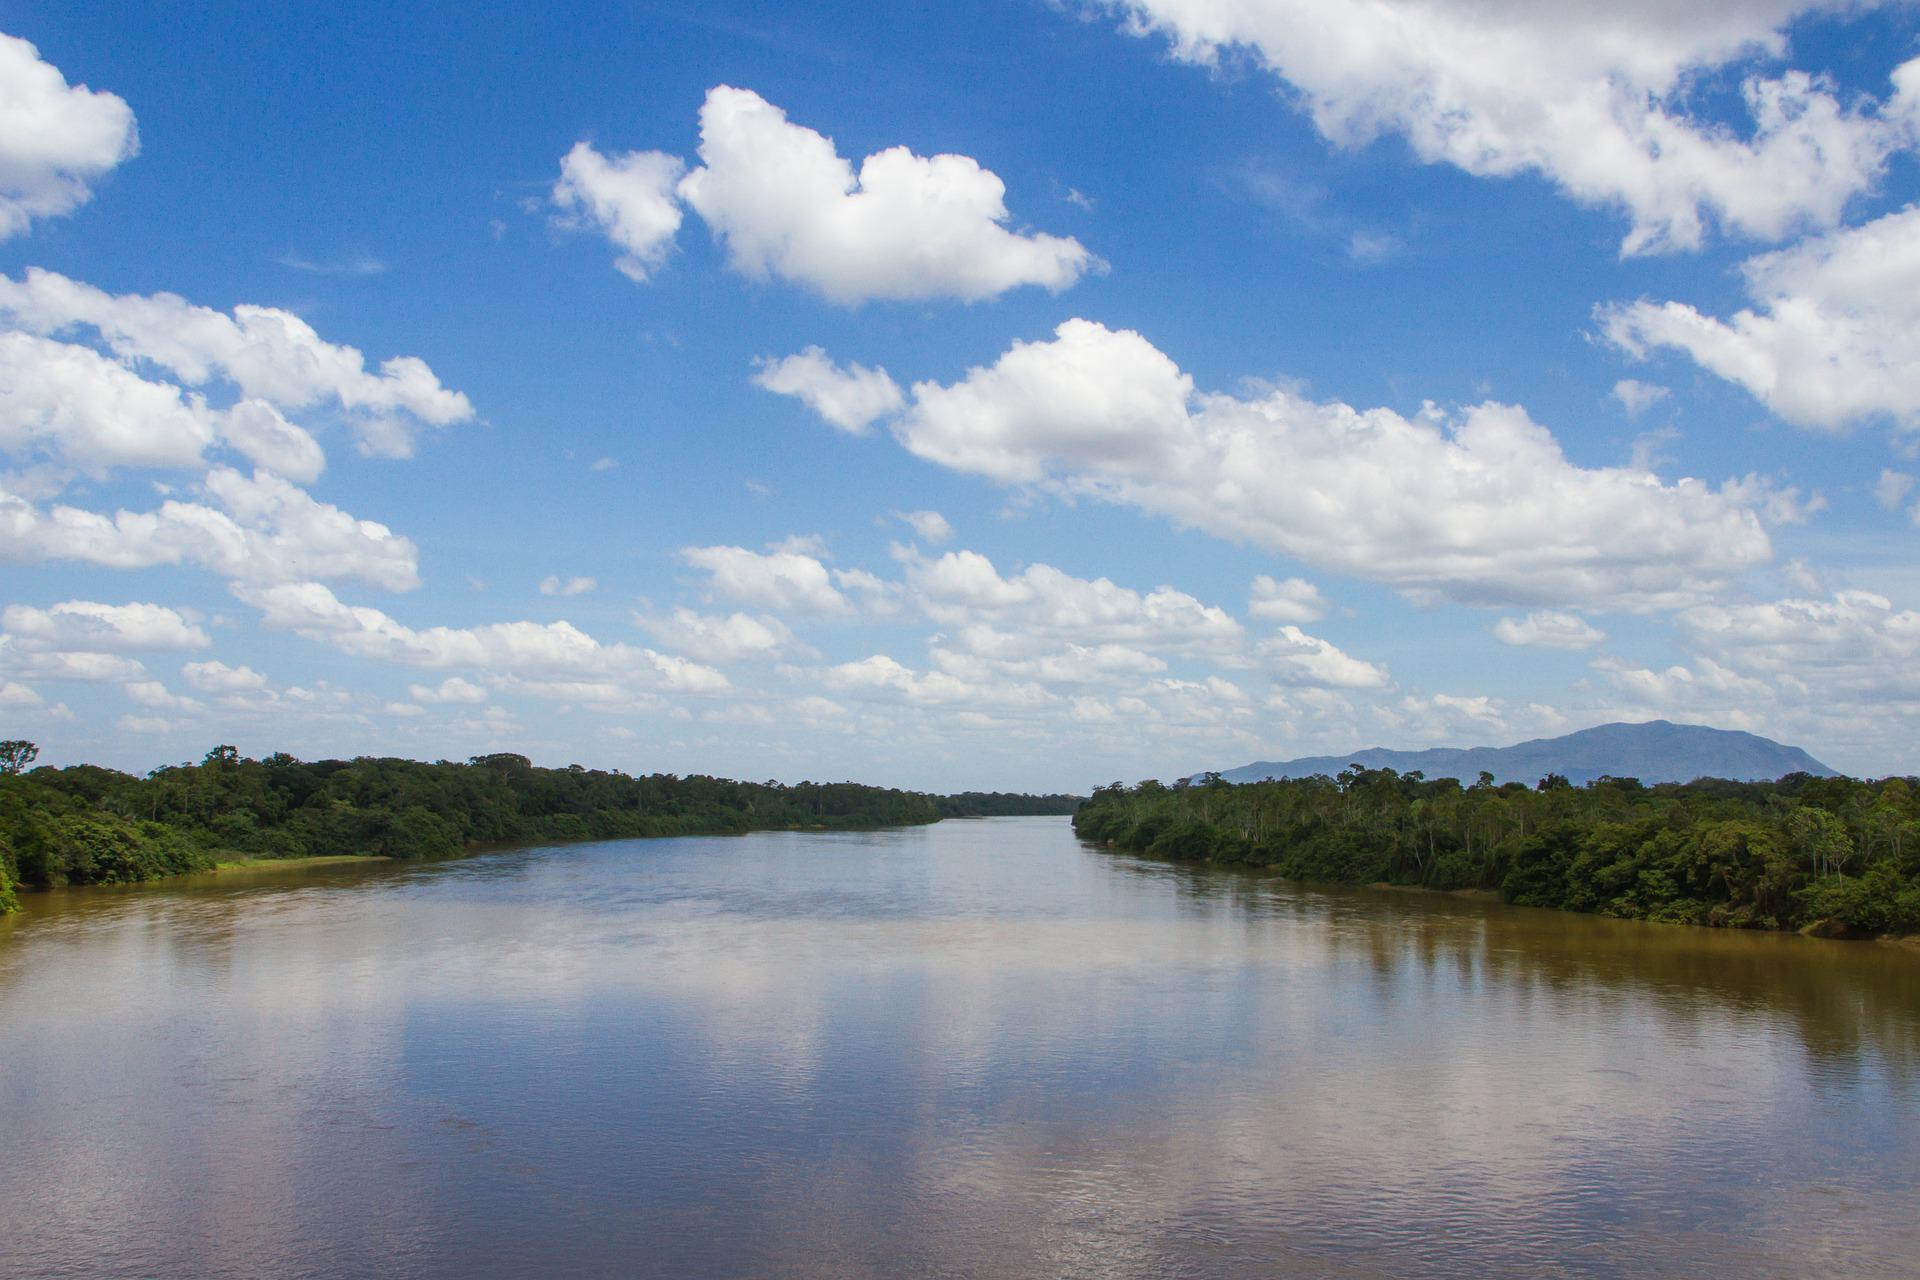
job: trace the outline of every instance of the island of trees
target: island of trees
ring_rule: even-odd
[[[1260,866],[1306,881],[1497,891],[1508,902],[1639,919],[1758,929],[1803,929],[1852,936],[1920,933],[1920,780],[1896,778],[1874,781],[1794,775],[1766,784],[1710,780],[1646,786],[1631,778],[1602,778],[1583,788],[1551,775],[1532,788],[1516,782],[1497,787],[1488,773],[1472,784],[1356,765],[1337,775],[1233,785],[1212,774],[1193,784],[1121,783],[1098,789],[1073,818],[1079,836],[1112,847],[1171,859]]]
[[[31,768],[38,750],[30,741],[0,741],[0,913],[18,908],[17,887],[126,883],[213,868],[223,858],[283,859],[351,854],[414,858],[453,854],[479,846],[520,842],[746,832],[751,830],[864,828],[931,823],[949,817],[1071,812],[1081,797],[973,793],[943,797],[851,783],[750,783],[703,776],[630,775],[582,768],[539,768],[517,753],[485,755],[460,763],[365,757],[304,763],[285,753],[249,760],[231,746],[216,747],[200,763],[161,768],[142,778],[93,765]]]

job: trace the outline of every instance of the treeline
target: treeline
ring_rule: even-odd
[[[304,762],[282,753],[254,761],[223,745],[198,764],[161,768],[143,778],[92,765],[31,769],[33,743],[0,743],[0,912],[18,906],[12,888],[130,882],[211,868],[219,857],[289,858],[353,853],[412,858],[451,854],[491,843],[723,833],[792,828],[854,828],[933,823],[943,815],[936,798],[917,793],[848,783],[748,783],[703,776],[631,775],[580,768],[540,769],[522,755],[496,753],[453,764],[370,757]]]
[[[1708,780],[1648,787],[1630,778],[1603,778],[1579,789],[1552,775],[1532,789],[1516,782],[1497,787],[1486,773],[1474,785],[1355,766],[1337,776],[1231,785],[1213,776],[1194,784],[1100,787],[1073,818],[1079,836],[1118,848],[1172,859],[1259,865],[1302,880],[1495,890],[1508,902],[1615,916],[1716,926],[1875,935],[1920,932],[1920,780],[1891,778],[1875,782],[1795,774],[1769,784]]]
[[[1038,794],[987,792],[965,792],[933,797],[941,818],[962,818],[1008,816],[1052,816],[1072,814],[1086,800],[1083,796],[1064,794]]]

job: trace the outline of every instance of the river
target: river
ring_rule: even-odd
[[[1920,1275],[1920,953],[1901,948],[1615,922],[1435,895],[1310,889],[1254,874],[1174,866],[1092,850],[1050,818],[952,822],[906,830],[611,842],[509,851],[432,864],[353,864],[40,895],[0,930],[0,1273],[9,1277],[554,1276],[1879,1276]]]

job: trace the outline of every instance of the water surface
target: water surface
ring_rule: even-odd
[[[1898,948],[1613,922],[1424,894],[1314,891],[1256,875],[1168,866],[1081,847],[1063,819],[1001,819],[877,833],[786,833],[533,848],[429,865],[367,864],[32,897],[27,916],[0,925],[0,1273],[9,1276],[1483,1276],[1920,1275],[1920,954]]]

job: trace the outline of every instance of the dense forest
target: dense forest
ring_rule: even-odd
[[[1067,794],[1037,794],[990,792],[966,792],[932,797],[942,818],[1067,815],[1074,813],[1086,797]]]
[[[15,888],[130,882],[210,868],[220,859],[362,854],[407,858],[452,854],[479,845],[528,841],[724,833],[793,828],[854,828],[931,823],[948,816],[1070,812],[1078,798],[975,793],[945,798],[850,783],[747,783],[702,776],[632,775],[581,768],[541,769],[515,753],[487,755],[459,763],[380,758],[304,762],[284,754],[249,760],[227,745],[215,748],[202,762],[159,769],[143,778],[91,765],[32,768],[35,745],[17,740],[0,743],[0,913],[17,907]]]
[[[1174,859],[1259,865],[1302,880],[1496,890],[1507,902],[1622,917],[1728,927],[1800,929],[1855,936],[1920,933],[1920,780],[1892,778],[1874,782],[1796,774],[1769,784],[1713,780],[1646,786],[1631,778],[1603,778],[1583,788],[1551,775],[1532,788],[1516,782],[1496,787],[1487,773],[1475,784],[1355,766],[1336,776],[1230,785],[1214,775],[1192,785],[1120,784],[1098,789],[1073,819],[1078,834],[1111,847]]]

